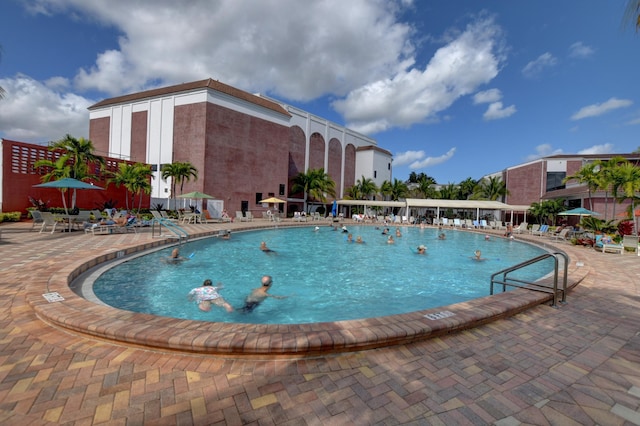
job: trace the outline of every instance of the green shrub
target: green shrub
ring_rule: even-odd
[[[4,213],[0,213],[0,222],[19,222],[21,218],[21,212],[8,212]]]

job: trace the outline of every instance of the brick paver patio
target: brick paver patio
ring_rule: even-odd
[[[0,314],[0,423],[11,425],[69,424],[150,425],[198,424],[323,425],[363,424],[512,425],[640,425],[640,258],[634,254],[615,255],[560,243],[571,258],[571,276],[581,275],[582,281],[569,295],[568,304],[556,309],[543,304],[515,315],[466,330],[421,341],[378,349],[304,356],[247,356],[163,351],[122,344],[66,330],[48,323],[45,313],[33,299],[34,290],[54,285],[57,277],[75,258],[98,256],[153,241],[149,232],[95,236],[73,233],[38,234],[30,231],[30,223],[0,224],[0,300],[4,308]],[[213,230],[217,225],[191,225],[189,232]],[[520,237],[551,243],[546,237]]]

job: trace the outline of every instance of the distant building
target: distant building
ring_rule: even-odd
[[[198,180],[185,182],[183,192],[200,191],[217,198],[208,202],[208,210],[216,217],[223,208],[231,212],[246,210],[258,215],[268,209],[259,200],[273,196],[285,199],[288,213],[303,209],[303,194],[291,192],[291,180],[301,172],[322,167],[336,183],[337,198],[341,198],[346,188],[354,184],[361,174],[379,184],[392,178],[392,153],[378,147],[376,141],[364,135],[299,109],[263,96],[251,94],[214,80],[208,79],[103,100],[90,107],[90,137],[98,154],[151,164],[154,172],[152,201],[167,204],[172,184],[161,180],[162,165],[178,162],[190,162],[199,172]]]
[[[630,202],[619,204],[614,201],[610,192],[600,191],[591,194],[591,201],[589,197],[589,191],[585,185],[573,180],[564,183],[565,178],[576,173],[585,165],[598,160],[608,160],[614,157],[622,157],[636,165],[640,165],[640,154],[600,154],[598,155],[557,155],[541,158],[530,162],[506,168],[502,173],[502,178],[505,183],[509,193],[502,201],[510,205],[529,205],[549,199],[564,199],[567,208],[583,207],[601,214],[598,218],[619,219],[614,217],[614,209],[616,214],[623,212]]]

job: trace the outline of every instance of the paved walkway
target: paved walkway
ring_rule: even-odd
[[[590,249],[561,245],[573,259],[580,259],[589,274],[569,295],[568,304],[557,309],[544,305],[472,329],[419,342],[375,350],[296,359],[275,357],[265,359],[161,352],[85,337],[49,325],[38,318],[26,297],[28,286],[46,282],[70,260],[88,254],[97,255],[150,241],[150,233],[90,237],[80,233],[37,234],[29,231],[30,224],[0,224],[0,300],[3,308],[0,314],[0,423],[11,425],[69,424],[150,425],[198,424],[323,425],[365,424],[508,425],[640,425],[640,258],[632,254],[603,254]]]

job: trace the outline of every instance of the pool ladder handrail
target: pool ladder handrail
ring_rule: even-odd
[[[544,292],[553,294],[553,302],[552,307],[557,308],[558,298],[558,293],[563,294],[560,303],[566,304],[568,268],[568,264],[569,260],[567,255],[562,252],[556,252],[552,253],[546,253],[513,266],[494,273],[491,277],[490,294],[493,295],[495,284],[502,284],[503,292],[506,291],[507,286],[522,288],[530,290]],[[554,258],[554,267],[553,288],[537,283],[508,277],[509,273],[549,258]],[[557,257],[561,255],[564,259],[564,274],[562,284],[562,288],[558,289],[559,262]],[[502,275],[502,280],[496,279],[498,275]]]
[[[161,218],[154,218],[151,225],[152,227],[152,237],[156,237],[155,230],[155,224],[159,224],[159,232],[157,237],[172,238],[177,239],[181,244],[183,237],[185,241],[188,240],[189,236],[188,232],[183,228],[179,226],[173,222],[167,219]],[[171,233],[171,235],[163,234],[162,231],[163,227]]]

